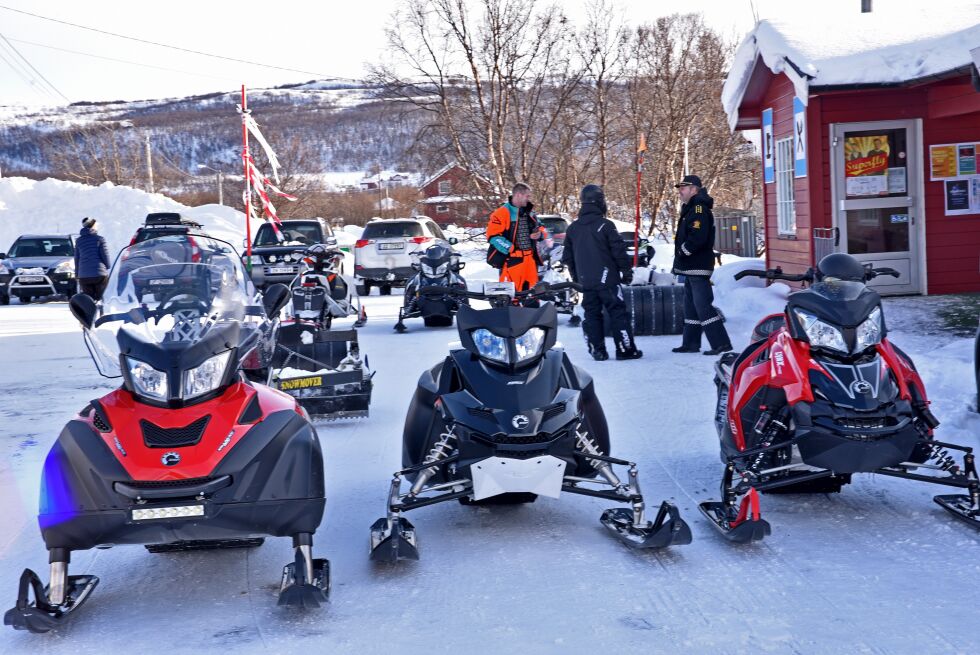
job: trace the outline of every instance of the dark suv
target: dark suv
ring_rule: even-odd
[[[200,223],[184,218],[181,214],[173,212],[160,212],[147,214],[144,225],[137,229],[129,245],[132,245],[163,236],[182,235],[190,235],[207,236]]]
[[[332,229],[326,220],[319,218],[312,219],[293,219],[283,221],[281,231],[285,240],[279,243],[272,225],[268,223],[261,225],[254,238],[252,246],[251,275],[256,287],[262,289],[271,284],[278,283],[289,284],[297,274],[299,265],[306,250],[312,245],[326,243],[328,238],[333,237]]]
[[[25,304],[33,298],[53,294],[63,294],[70,297],[76,290],[74,257],[75,239],[74,235],[22,235],[15,240],[8,253],[0,253],[0,304],[9,304],[11,294]]]

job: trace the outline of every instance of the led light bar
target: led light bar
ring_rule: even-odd
[[[204,506],[200,504],[192,505],[165,507],[159,507],[135,509],[132,510],[132,520],[137,521],[160,519],[183,518],[204,516]]]

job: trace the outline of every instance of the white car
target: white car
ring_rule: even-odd
[[[415,217],[411,218],[376,219],[369,222],[354,246],[354,274],[358,295],[367,296],[373,287],[378,287],[381,295],[390,295],[392,287],[404,287],[407,281],[414,276],[412,253],[440,241],[449,243],[439,226],[428,217]]]

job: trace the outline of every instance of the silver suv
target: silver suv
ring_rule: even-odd
[[[426,217],[376,219],[367,223],[360,238],[356,241],[354,251],[354,275],[359,296],[369,295],[372,287],[377,286],[381,295],[390,295],[392,287],[404,287],[407,281],[415,275],[411,253],[440,241],[448,243],[442,231],[434,221]]]

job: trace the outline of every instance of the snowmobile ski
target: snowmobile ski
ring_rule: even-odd
[[[634,523],[635,512],[627,508],[614,508],[606,510],[600,518],[601,523],[626,545],[635,549],[657,549],[671,546],[691,544],[692,535],[688,524],[682,519],[676,506],[668,501],[663,501],[655,521],[644,526],[639,526]]]
[[[43,586],[37,574],[29,569],[25,569],[20,578],[18,597],[15,607],[7,611],[4,616],[4,624],[18,630],[24,630],[38,634],[45,633],[63,624],[73,612],[79,608],[89,597],[99,582],[99,578],[91,575],[66,576],[63,602],[55,604],[50,601],[51,586]],[[34,602],[30,602],[30,594],[33,590]]]

